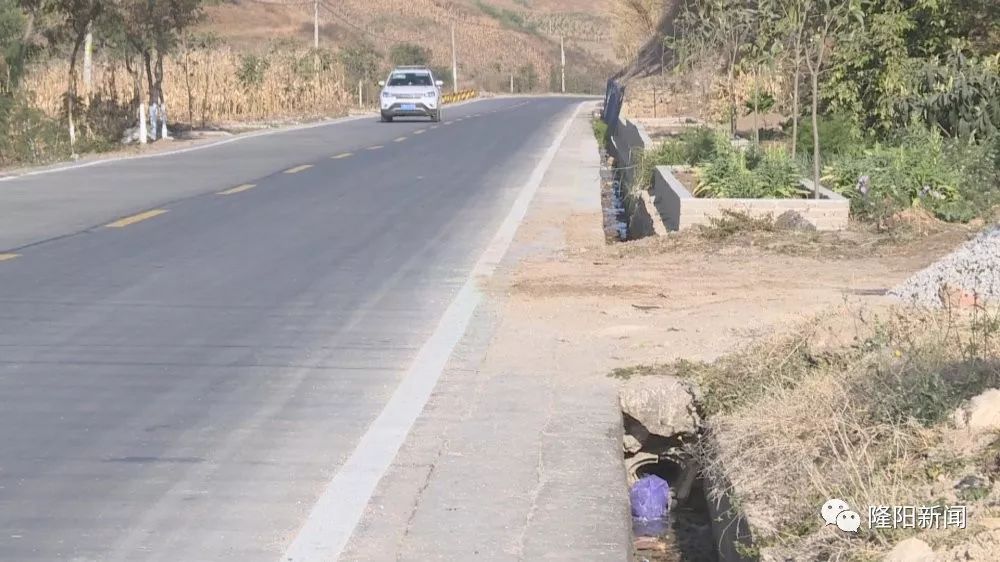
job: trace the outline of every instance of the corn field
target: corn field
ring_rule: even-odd
[[[339,65],[331,63],[328,55],[315,54],[306,50],[273,51],[263,55],[246,55],[224,47],[179,52],[164,61],[163,91],[171,121],[187,123],[194,126],[307,115],[339,113],[351,104],[350,94],[345,91],[343,73]],[[93,72],[93,87],[85,94],[82,79],[78,78],[81,96],[86,100],[101,100],[134,109],[136,94],[135,80],[121,61],[95,58]],[[34,95],[35,105],[51,116],[61,114],[67,79],[65,62],[52,61],[29,72],[25,85]]]

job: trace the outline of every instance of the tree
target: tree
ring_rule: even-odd
[[[410,65],[425,65],[429,64],[431,56],[429,51],[424,47],[411,43],[399,43],[390,48],[390,59],[393,65],[397,66]]]
[[[861,0],[802,0],[802,8],[806,23],[805,28],[806,41],[804,51],[804,60],[811,79],[812,106],[811,110],[813,142],[813,167],[814,197],[819,198],[821,155],[818,120],[819,106],[819,79],[827,64],[830,53],[838,45],[838,40],[851,40],[845,33],[853,23],[863,23],[864,17],[861,7]]]
[[[23,43],[23,35],[26,24],[26,19],[17,3],[13,0],[0,0],[0,95],[11,93],[18,83],[23,66],[20,59]]]
[[[773,0],[763,0],[758,2],[753,18],[753,25],[752,40],[748,45],[745,57],[745,63],[750,67],[753,79],[753,91],[751,97],[748,101],[753,117],[754,143],[759,146],[760,140],[760,127],[759,120],[762,109],[767,112],[773,104],[773,99],[761,91],[760,78],[763,69],[772,68],[782,47],[778,33],[780,14]],[[765,110],[761,105],[770,100]]]
[[[137,67],[129,67],[135,74],[137,81],[139,75],[144,73],[146,78],[148,102],[163,107],[166,101],[163,95],[163,60],[166,55],[176,49],[181,35],[199,21],[202,15],[202,0],[146,0],[142,1],[116,0],[115,21],[108,23],[121,26],[121,38],[127,51],[138,55]],[[127,67],[131,57],[126,58]],[[137,83],[137,94],[141,87]]]
[[[804,11],[806,7],[802,0],[777,0],[777,10],[780,16],[777,28],[779,33],[783,35],[785,51],[789,53],[792,69],[792,125],[791,154],[793,159],[796,157],[800,110],[800,90],[806,20]]]
[[[76,74],[76,64],[79,53],[91,24],[95,20],[105,7],[105,2],[101,0],[56,0],[53,8],[65,18],[65,27],[71,41],[71,45],[67,75],[67,88],[64,98],[69,137],[71,146],[76,144],[75,114],[75,108],[78,100]]]
[[[692,45],[694,50],[710,46],[723,58],[728,87],[730,131],[733,136],[736,132],[736,118],[738,110],[736,96],[736,74],[740,61],[748,50],[756,28],[757,9],[754,3],[743,0],[689,0],[681,11],[677,21],[682,41]]]
[[[343,48],[338,52],[338,58],[350,83],[354,83],[358,81],[372,81],[381,63],[381,57],[372,44],[364,42],[359,42]]]

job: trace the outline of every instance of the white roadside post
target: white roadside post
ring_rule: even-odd
[[[167,114],[166,105],[163,101],[160,108],[160,115],[161,131],[160,138],[167,140],[172,140],[169,134],[167,123]]]
[[[458,91],[457,56],[456,52],[455,31],[454,24],[452,24],[451,29],[452,62],[453,82],[453,93],[457,93]]]
[[[565,77],[565,68],[566,62],[564,46],[564,38],[560,37],[561,63],[561,93],[565,94],[566,90]]]

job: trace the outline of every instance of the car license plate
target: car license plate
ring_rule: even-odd
[[[414,104],[402,104],[402,110],[407,111],[411,111],[416,110],[416,105]]]

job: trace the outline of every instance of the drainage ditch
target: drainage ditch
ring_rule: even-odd
[[[705,438],[701,414],[695,402],[693,388],[673,377],[649,376],[627,381],[620,392],[625,435],[623,449],[633,515],[634,559],[638,562],[730,562],[750,560],[742,554],[749,551],[750,538],[743,516],[733,510],[727,494],[715,493],[729,488],[725,483],[706,479],[691,452],[706,449],[700,446]],[[666,502],[666,514],[649,518],[650,505],[661,505]]]
[[[606,243],[612,243],[627,240],[628,234],[628,227],[622,189],[621,172],[608,166],[609,156],[605,150],[601,148],[601,195],[603,214],[603,224]]]

